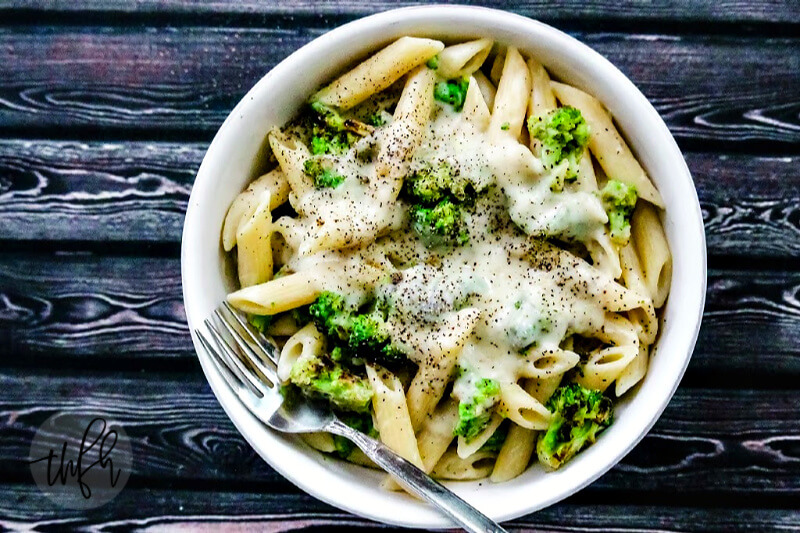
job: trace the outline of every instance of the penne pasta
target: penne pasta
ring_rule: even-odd
[[[437,40],[408,37],[402,37],[379,52],[375,54],[312,96],[311,100],[343,109],[348,109],[362,102],[372,95],[390,86],[408,72],[424,63],[444,49],[444,44]]]
[[[381,441],[401,456],[420,468],[424,468],[418,446],[409,415],[402,385],[398,378],[385,369],[375,366],[370,365],[366,367],[368,377],[374,391],[373,403],[376,425],[379,432]]]
[[[670,289],[672,273],[672,262],[671,255],[664,230],[654,207],[641,203],[634,212],[631,224],[631,231],[640,262],[648,294],[652,300],[655,307],[660,308],[665,302]]]
[[[506,55],[502,73],[495,96],[489,130],[493,138],[497,139],[505,136],[515,139],[519,138],[526,115],[528,96],[531,92],[531,86],[530,73],[522,57],[515,47],[509,47]]]
[[[246,190],[239,194],[231,205],[224,220],[222,237],[223,247],[226,252],[232,250],[236,243],[236,236],[240,221],[246,213],[253,212],[261,196],[265,191],[269,191],[270,195],[269,209],[274,210],[288,200],[289,186],[287,181],[280,169],[274,169],[253,181]]]
[[[469,76],[479,69],[489,55],[493,45],[493,40],[485,38],[445,47],[438,55],[438,74],[445,78],[456,78]]]
[[[478,70],[473,73],[472,78],[474,78],[486,104],[490,110],[493,107],[496,94],[496,88],[483,72]]]
[[[590,136],[589,147],[593,154],[608,176],[636,187],[639,196],[657,206],[662,208],[664,204],[660,194],[634,156],[614,125],[610,116],[599,101],[586,93],[574,87],[562,83],[552,82],[552,87],[558,99],[562,104],[571,106],[580,110],[590,127]]]
[[[240,222],[237,234],[237,242],[238,260],[237,264],[240,287],[247,287],[268,281],[272,278],[273,266],[271,237],[272,231],[272,219],[270,210],[271,196],[269,190],[265,190],[253,212],[244,216]]]
[[[318,278],[308,271],[289,275],[260,284],[244,288],[228,295],[227,300],[234,307],[244,312],[259,315],[272,315],[312,303],[321,291]]]

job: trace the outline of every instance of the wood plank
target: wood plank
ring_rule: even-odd
[[[791,0],[723,0],[718,3],[705,0],[660,0],[643,3],[635,0],[596,0],[589,2],[578,0],[523,0],[511,4],[504,0],[480,0],[469,4],[504,9],[546,21],[598,20],[694,22],[800,23],[800,14]],[[260,15],[264,17],[279,15],[315,15],[357,17],[400,7],[426,4],[420,0],[405,0],[397,1],[383,0],[366,3],[353,0],[296,0],[280,2],[263,2],[255,0],[219,0],[212,2],[201,0],[79,0],[55,3],[44,0],[0,0],[0,13],[13,14],[14,10],[23,10],[28,13],[43,14],[119,14],[218,15],[222,16],[243,15]]]
[[[0,255],[0,351],[36,361],[39,357],[76,358],[90,356],[108,360],[108,356],[125,357],[193,357],[183,307],[179,259],[100,257],[89,254],[55,254],[40,257],[19,255]]]
[[[210,137],[239,98],[266,72],[281,59],[326,29],[322,28],[268,29],[230,29],[187,27],[156,29],[92,27],[57,28],[20,26],[0,31],[0,129],[33,131],[48,136],[90,135],[103,129],[105,135],[138,133],[156,137],[186,135]],[[797,44],[793,39],[684,35],[639,35],[604,33],[585,33],[576,35],[611,60],[633,79],[664,117],[674,134],[684,143],[719,142],[730,148],[790,148],[800,141],[800,55],[795,53]]]
[[[200,373],[172,374],[112,372],[96,373],[86,372],[55,375],[45,369],[38,371],[1,372],[0,385],[4,393],[0,401],[0,471],[5,480],[28,481],[27,465],[13,459],[26,456],[35,428],[56,411],[104,414],[123,424],[131,439],[135,469],[129,483],[131,487],[168,486],[174,488],[227,490],[295,491],[291,486],[256,455],[229,421]],[[653,430],[623,462],[593,485],[591,491],[630,491],[640,494],[687,493],[712,496],[724,500],[725,493],[741,499],[747,495],[762,497],[800,497],[800,399],[795,390],[680,389]]]
[[[6,240],[54,240],[180,242],[184,216],[193,180],[208,146],[195,143],[94,142],[90,143],[43,141],[1,140],[0,145],[0,236]]]
[[[88,512],[57,509],[47,502],[35,486],[15,484],[0,486],[0,526],[12,530],[56,530],[64,528],[98,531],[115,530],[226,530],[230,528],[248,531],[301,532],[362,531],[407,531],[365,520],[322,503],[304,494],[267,494],[252,492],[166,490],[160,489],[126,489],[106,506]],[[661,533],[670,531],[693,532],[735,532],[800,531],[800,512],[793,510],[741,508],[704,508],[624,505],[601,505],[575,502],[581,498],[571,498],[562,503],[504,524],[510,531],[532,533],[579,531]]]
[[[204,143],[125,142],[91,142],[0,140],[0,237],[4,240],[52,240],[118,242],[130,241],[180,243],[184,214],[192,182],[207,147]],[[703,210],[709,255],[785,258],[797,257],[800,252],[800,225],[796,223],[800,206],[800,157],[766,157],[687,152],[686,158],[694,177]]]
[[[32,485],[13,484],[0,486],[0,526],[12,530],[58,530],[64,528],[98,531],[115,530],[229,530],[289,532],[374,531],[407,531],[372,522],[338,510],[304,494],[266,494],[257,492],[201,491],[126,488],[119,496],[103,507],[88,512],[54,508]],[[800,512],[795,510],[710,507],[706,508],[630,505],[602,505],[587,503],[573,497],[562,503],[504,524],[511,532],[540,533],[557,531],[662,533],[670,531],[691,532],[735,532],[800,531]]]
[[[0,259],[0,352],[14,354],[17,362],[34,362],[44,357],[56,364],[67,364],[71,360],[103,361],[110,357],[133,360],[193,359],[193,351],[186,326],[182,298],[179,260],[173,258],[107,257],[84,254],[35,255],[31,254],[1,254]],[[800,272],[711,271],[709,275],[706,313],[690,371],[702,376],[710,374],[742,380],[743,374],[755,379],[800,377]]]

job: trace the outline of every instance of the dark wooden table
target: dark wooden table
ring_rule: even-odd
[[[367,4],[356,0],[242,0],[0,0],[0,489],[0,526],[57,530],[62,527],[241,526],[278,531],[376,529],[378,525],[331,508],[302,493],[267,466],[237,433],[209,390],[193,352],[182,309],[179,252],[183,216],[195,172],[214,133],[234,104],[266,71],[302,44],[347,20],[402,4],[384,0]],[[800,76],[800,3],[796,0],[486,0],[485,5],[509,9],[563,28],[606,56],[632,78],[658,109],[685,152],[700,195],[706,226],[710,267],[705,319],[692,363],[675,397],[655,428],[623,462],[586,490],[560,504],[509,524],[511,529],[535,531],[663,531],[800,530]],[[120,496],[100,509],[84,512],[56,509],[34,486],[25,460],[35,428],[55,411],[106,411],[123,423],[132,440],[135,464],[131,480]]]

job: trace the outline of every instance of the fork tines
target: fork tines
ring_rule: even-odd
[[[251,326],[243,316],[225,301],[221,306],[214,310],[212,317],[203,321],[208,331],[208,336],[199,329],[195,330],[200,341],[230,386],[236,391],[242,384],[253,393],[261,397],[265,396],[272,388],[280,383],[277,374],[277,349],[274,344]]]

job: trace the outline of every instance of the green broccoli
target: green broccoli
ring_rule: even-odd
[[[315,119],[312,125],[310,145],[310,149],[313,155],[326,154],[340,154],[346,152],[358,137],[362,137],[372,132],[372,127],[357,120],[343,117],[334,109],[319,102],[312,102],[310,106],[315,115]]]
[[[542,115],[530,117],[527,124],[531,137],[538,139],[542,145],[541,157],[543,164],[551,169],[563,161],[568,161],[568,167],[565,177],[565,181],[570,182],[576,180],[579,161],[589,140],[590,130],[580,111],[574,107],[565,106]],[[554,190],[560,190],[560,186],[555,186]]]
[[[319,330],[328,336],[334,345],[330,357],[335,361],[347,362],[353,364],[362,359],[388,364],[404,362],[407,358],[404,352],[392,344],[385,320],[386,313],[376,300],[370,313],[358,313],[348,309],[342,296],[331,292],[323,292],[309,307],[309,314]]]
[[[479,451],[498,453],[505,442],[508,434],[508,424],[504,421],[495,431],[489,439],[482,446]]]
[[[437,70],[439,65],[439,59],[438,55],[436,55],[432,57],[426,62],[426,65],[429,69],[433,70]]]
[[[449,163],[443,161],[436,164],[428,164],[423,168],[413,172],[405,178],[403,193],[414,203],[420,203],[424,205],[432,205],[444,199],[448,199],[455,203],[473,204],[478,193],[473,182],[462,176],[458,170],[453,168]]]
[[[611,400],[599,391],[587,389],[574,382],[557,389],[545,406],[554,414],[547,430],[540,435],[537,444],[537,453],[540,460],[555,470],[568,461],[584,448],[595,442],[598,434],[612,424],[613,408]]]
[[[344,423],[349,426],[373,438],[379,438],[379,433],[373,424],[372,417],[369,413],[337,413],[337,417]],[[349,440],[334,434],[333,439],[336,450],[336,454],[343,459],[347,459],[354,450],[356,446]]]
[[[367,122],[374,127],[380,127],[388,123],[392,116],[386,112],[379,110],[372,114],[367,117]]]
[[[463,77],[459,79],[454,79],[437,83],[434,89],[434,98],[445,103],[452,105],[455,111],[460,112],[463,108],[469,83],[467,78]]]
[[[343,183],[345,177],[339,174],[327,167],[322,160],[316,157],[313,157],[306,160],[304,164],[304,173],[312,179],[316,188],[335,188]]]
[[[341,295],[327,291],[320,294],[314,302],[309,306],[308,311],[311,319],[315,324],[318,330],[329,336],[339,340],[347,340],[349,337],[350,321],[351,321],[350,312],[347,308],[344,299]]]
[[[273,321],[273,315],[257,315],[251,314],[247,316],[247,318],[249,323],[256,329],[263,334],[266,334],[267,330]]]
[[[613,179],[608,181],[600,193],[603,204],[609,218],[609,222],[611,239],[615,242],[623,245],[627,243],[630,237],[630,217],[635,207],[637,200],[637,191],[635,186],[626,184]]]
[[[349,347],[359,356],[370,360],[381,361],[385,363],[398,363],[407,359],[406,354],[391,343],[389,332],[384,319],[374,314],[362,314],[354,316],[351,325],[350,336],[348,340]]]
[[[428,248],[447,246],[465,245],[470,239],[464,223],[462,210],[459,206],[448,200],[442,200],[433,207],[426,207],[419,205],[411,205],[410,212],[412,229]]]
[[[465,398],[460,398],[458,410],[459,414],[459,421],[454,431],[454,436],[462,436],[468,442],[477,436],[489,423],[494,405],[500,400],[500,386],[498,380],[483,378],[470,383],[470,394]]]
[[[362,412],[367,412],[372,398],[373,392],[368,380],[352,373],[339,364],[329,359],[308,354],[300,357],[293,365],[290,372],[289,381],[301,389],[307,396],[321,398],[327,400],[336,408],[347,411]]]

